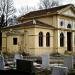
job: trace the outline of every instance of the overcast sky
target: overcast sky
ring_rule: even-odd
[[[24,6],[28,6],[27,5],[31,7],[37,6],[37,5],[39,1],[40,0],[14,0],[14,4],[17,9],[18,9]]]
[[[34,11],[35,10],[38,8],[39,0],[12,0],[14,1],[14,5],[17,10],[17,12],[15,13],[19,14],[19,11],[18,10],[22,7],[26,7],[27,6],[33,8],[31,7],[35,8]],[[75,5],[75,0],[56,0],[61,2],[58,3],[62,4],[60,3],[65,4],[71,3]],[[34,9],[29,10],[31,11],[32,10]]]
[[[36,7],[39,2],[39,0],[14,0],[14,3],[15,7],[19,9],[20,8],[26,5],[31,6],[29,7],[34,6]],[[58,0],[64,4],[70,3],[74,3],[75,5],[75,0]]]

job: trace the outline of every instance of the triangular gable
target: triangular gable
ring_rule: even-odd
[[[75,17],[75,12],[72,10],[70,9],[62,13],[63,15]]]
[[[40,10],[34,11],[32,11],[22,16],[17,19],[18,21],[22,21],[22,22],[26,19],[30,19],[35,17],[39,17],[51,15],[56,14],[61,12],[67,8],[70,7],[75,7],[71,4],[66,4],[68,5],[63,5],[54,7],[52,8]]]
[[[75,8],[74,10],[73,6],[70,6],[66,8],[59,11],[57,12],[60,14],[68,16],[75,17]]]

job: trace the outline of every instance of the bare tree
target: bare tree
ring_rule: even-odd
[[[8,23],[7,22],[9,18],[10,17],[14,14],[15,10],[15,8],[13,6],[13,0],[0,0],[0,6],[1,12],[0,10],[1,14],[0,15],[4,15],[4,22],[3,26],[5,24],[7,27]]]
[[[22,7],[18,10],[19,14],[20,15],[24,15],[29,12],[31,8],[28,6],[24,6],[26,7]]]
[[[8,25],[8,20],[10,16],[12,16],[15,11],[14,7],[13,6],[13,0],[0,0],[0,17],[1,15],[0,20],[0,50],[2,50],[2,32],[1,31],[3,27]]]
[[[53,0],[40,0],[39,7],[39,9],[46,9],[51,8],[55,6],[58,6],[59,4],[60,3],[56,0],[57,1]]]
[[[31,7],[27,5],[27,6],[24,7],[24,6],[19,9],[18,11],[20,16],[24,15],[32,11],[36,10],[38,9],[34,6],[35,7]]]
[[[8,19],[8,23],[9,25],[7,26],[12,26],[13,24],[13,26],[17,24],[18,24],[17,17],[15,14],[14,16],[13,16]]]

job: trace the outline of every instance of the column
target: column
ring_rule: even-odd
[[[67,51],[67,32],[65,30],[64,35],[64,43],[65,51]]]

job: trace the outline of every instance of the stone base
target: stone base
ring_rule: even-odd
[[[65,51],[64,55],[65,54],[70,55],[74,54],[73,51]]]

